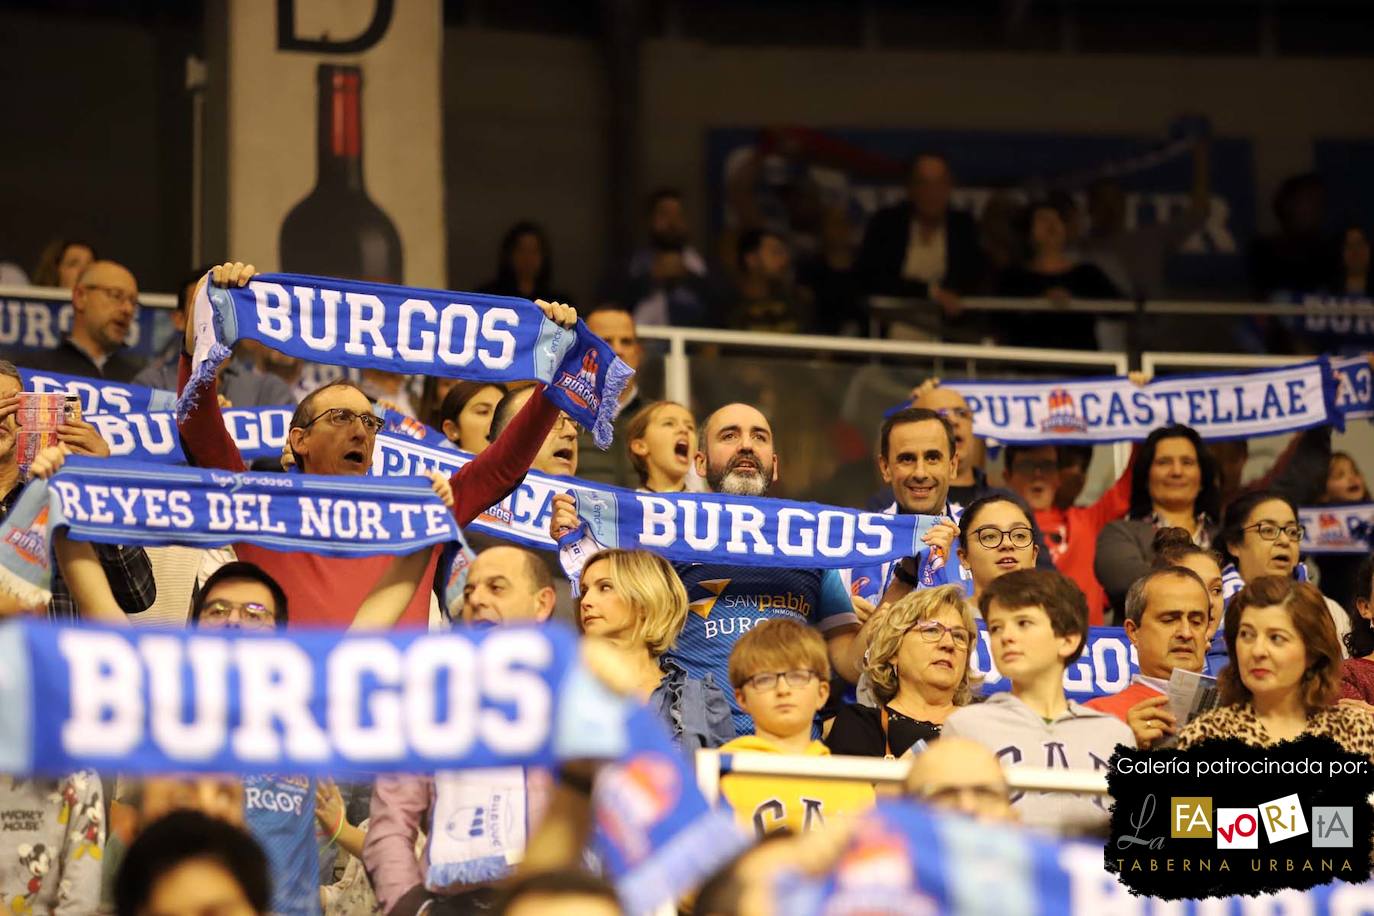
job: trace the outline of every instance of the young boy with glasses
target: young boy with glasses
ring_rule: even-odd
[[[993,580],[980,595],[979,607],[987,626],[993,660],[1000,674],[1011,681],[1011,692],[995,694],[986,701],[957,710],[945,722],[941,738],[959,736],[979,742],[994,752],[1005,767],[1019,765],[1093,772],[1105,770],[1117,745],[1136,746],[1131,730],[1118,719],[1067,699],[1063,684],[1066,669],[1078,659],[1085,648],[1088,631],[1088,608],[1083,594],[1073,582],[1061,574],[1039,570],[1017,570]],[[1109,820],[1108,799],[1069,794],[1027,792],[1013,797],[1013,803],[1023,823],[1072,835],[1104,832]]]
[[[829,756],[829,750],[812,736],[815,718],[829,697],[830,666],[824,638],[813,629],[791,619],[775,618],[759,623],[738,640],[730,654],[728,673],[738,703],[753,719],[756,734],[735,739],[721,747],[722,752],[748,751],[811,756]],[[760,838],[785,827],[796,832],[824,827],[828,817],[861,811],[873,806],[875,798],[871,785],[815,779],[726,774],[721,780],[721,791],[743,825],[752,825]]]

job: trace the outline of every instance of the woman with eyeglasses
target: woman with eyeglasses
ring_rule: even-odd
[[[1286,497],[1274,490],[1260,490],[1243,495],[1227,505],[1219,538],[1226,564],[1223,569],[1223,597],[1228,602],[1249,582],[1263,576],[1281,576],[1303,581],[1308,579],[1307,568],[1299,561],[1300,545],[1305,529],[1299,524],[1296,508]],[[1348,616],[1340,605],[1322,596],[1342,644],[1350,629]]]
[[[980,682],[969,666],[969,654],[977,633],[975,616],[963,590],[958,585],[913,591],[882,612],[869,639],[866,672],[879,706],[847,705],[836,716],[825,742],[833,754],[899,757],[919,741],[929,742],[939,737],[943,722],[954,710],[971,702]]]
[[[976,606],[983,591],[992,581],[1012,571],[1035,568],[1039,550],[1034,541],[1034,533],[1029,511],[1013,497],[996,494],[976,500],[963,511],[959,521],[959,559],[971,572],[973,583],[972,603]]]
[[[1093,567],[1097,579],[1106,592],[1117,619],[1107,621],[1119,623],[1130,585],[1150,571],[1154,555],[1153,541],[1156,530],[1165,527],[1184,528],[1194,543],[1203,548],[1212,546],[1220,513],[1220,494],[1215,461],[1194,429],[1174,424],[1154,430],[1140,446],[1132,472],[1128,517],[1107,524],[1099,535]]]

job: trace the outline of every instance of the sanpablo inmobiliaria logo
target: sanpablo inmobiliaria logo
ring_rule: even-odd
[[[1105,868],[1136,893],[1171,899],[1263,893],[1288,888],[1305,889],[1337,879],[1353,884],[1369,880],[1374,813],[1367,799],[1374,787],[1374,769],[1369,758],[1343,751],[1332,739],[1307,736],[1267,748],[1252,747],[1236,739],[1204,742],[1188,750],[1137,751],[1121,749],[1112,759],[1108,777],[1113,804],[1111,834],[1105,850]]]

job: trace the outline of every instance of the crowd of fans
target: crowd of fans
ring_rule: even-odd
[[[1187,205],[1146,223],[1128,218],[1128,192],[1119,178],[1101,176],[1079,187],[1046,191],[1006,188],[989,192],[976,213],[956,207],[957,165],[933,150],[913,157],[905,176],[906,200],[877,210],[860,223],[845,205],[825,205],[804,177],[782,189],[782,215],[771,215],[743,181],[729,181],[725,225],[714,245],[693,242],[684,196],[674,187],[656,190],[645,203],[646,244],[598,282],[594,302],[617,302],[638,324],[777,332],[866,335],[873,331],[905,339],[993,340],[1024,346],[1125,350],[1122,320],[1083,313],[998,313],[995,318],[964,310],[963,299],[974,296],[1046,299],[1055,302],[1179,298],[1167,266],[1213,213],[1209,142],[1203,137],[1192,148],[1192,184]],[[1374,289],[1368,230],[1350,215],[1332,212],[1321,176],[1312,172],[1284,180],[1271,201],[1278,231],[1254,238],[1247,253],[1249,284],[1209,293],[1214,298],[1290,301],[1305,294],[1366,299]],[[487,293],[563,302],[572,298],[558,282],[549,235],[537,221],[521,220],[500,239],[494,275],[458,285]],[[97,258],[91,243],[60,238],[47,246],[26,278],[35,285],[71,288],[78,274]],[[1238,337],[1268,352],[1309,348],[1317,342],[1291,333],[1294,326],[1262,324],[1241,328]],[[869,297],[902,297],[913,302],[905,309],[870,311]],[[25,271],[6,262],[4,282],[25,282]]]
[[[1069,836],[1102,835],[1109,819],[1104,801],[1066,794],[1009,792],[1004,768],[1030,764],[1101,772],[1118,744],[1153,747],[1226,733],[1262,745],[1312,731],[1374,757],[1374,556],[1313,565],[1301,556],[1297,506],[1370,501],[1359,459],[1332,451],[1330,427],[1300,433],[1261,480],[1241,481],[1233,443],[1208,443],[1187,426],[1162,426],[1136,447],[1126,473],[1092,504],[1079,504],[1090,450],[1049,445],[1006,448],[1002,486],[991,480],[967,402],[932,378],[881,425],[874,510],[940,517],[923,541],[944,562],[931,582],[911,559],[845,571],[671,562],[644,550],[605,550],[583,566],[575,599],[553,556],[478,535],[457,626],[492,627],[562,618],[605,649],[602,676],[655,711],[684,751],[716,747],[790,755],[914,757],[905,792],[935,806]],[[581,900],[587,912],[618,912],[613,891],[546,835],[589,790],[596,773],[526,770],[384,776],[365,786],[295,776],[130,780],[81,772],[59,781],[0,778],[0,813],[24,811],[34,830],[1,834],[0,897],[14,912],[223,913],[534,913],[562,898]],[[625,392],[611,448],[598,452],[537,385],[510,386],[442,379],[396,380],[379,373],[312,386],[310,368],[259,346],[244,346],[178,427],[185,455],[201,468],[246,469],[220,411],[226,406],[295,405],[286,452],[267,469],[349,477],[370,473],[381,402],[425,422],[475,458],[450,478],[432,474],[433,487],[463,526],[508,494],[530,470],[668,493],[692,490],[768,498],[784,471],[769,416],[752,404],[732,403],[699,417],[690,406]],[[52,617],[120,623],[160,606],[160,622],[206,629],[437,627],[436,548],[397,557],[332,557],[239,545],[230,552],[94,546],[59,537]],[[763,230],[739,236],[738,297],[727,307],[709,260],[688,243],[681,196],[664,191],[651,202],[651,245],[630,259],[618,299],[583,316],[632,368],[642,361],[637,322],[799,330],[835,326],[836,312],[815,291],[841,288],[836,271],[806,294],[790,270],[787,240]],[[200,272],[181,291],[174,341],[144,366],[123,349],[139,303],[133,274],[77,242],[55,246],[45,281],[72,289],[73,326],[56,350],[15,353],[0,369],[0,515],[8,515],[21,488],[14,427],[21,383],[16,366],[179,389],[188,382],[195,331],[185,314]],[[944,159],[924,155],[913,164],[910,203],[876,216],[851,269],[884,292],[918,292],[955,320],[961,295],[979,290],[990,259],[972,219],[947,207],[952,176]],[[875,804],[869,784],[726,775],[722,798],[757,837],[793,833],[750,850],[701,887],[696,913],[740,912],[779,862],[834,857],[811,833]],[[529,853],[514,877],[436,885],[428,876],[434,798],[448,779],[517,796],[530,824]],[[1118,292],[1108,271],[1074,255],[1064,208],[1038,203],[1027,211],[1028,257],[996,280],[1003,293],[1094,297]],[[1121,693],[1082,705],[1065,695],[1064,673],[1084,651],[1090,626],[1121,625],[1139,654],[1139,676]],[[548,319],[569,327],[578,315],[558,302],[547,239],[537,225],[521,223],[508,232],[491,292],[537,298]],[[1223,706],[1179,727],[1160,688],[1175,669],[1219,674]],[[109,455],[95,426],[70,421],[30,470],[47,477],[71,454]],[[1007,691],[985,696],[971,662],[982,628]],[[1065,318],[1024,330],[1093,346],[1092,329]],[[578,525],[571,497],[556,496],[548,525],[554,537]],[[215,268],[210,283],[244,285],[254,269],[234,262]],[[1114,251],[1117,228],[1094,230],[1100,251]],[[1096,188],[1095,208],[1111,213],[1111,188]]]

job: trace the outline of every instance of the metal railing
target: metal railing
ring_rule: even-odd
[[[784,334],[642,325],[637,331],[642,339],[662,341],[668,345],[665,360],[665,398],[690,403],[690,369],[689,344],[771,351],[781,354],[851,354],[865,356],[910,357],[945,361],[962,360],[968,364],[968,376],[976,376],[978,362],[1018,363],[1051,367],[1068,366],[1104,369],[1117,375],[1125,375],[1129,365],[1126,353],[1112,351],[1055,350],[987,345]]]
[[[696,752],[696,774],[699,788],[708,802],[713,804],[720,798],[720,776],[728,774],[745,774],[775,777],[800,777],[812,779],[865,782],[883,785],[903,785],[913,764],[911,758],[889,759],[873,757],[839,756],[818,757],[751,752],[722,752],[717,749],[701,749]],[[1106,775],[1096,771],[1016,766],[1004,769],[1010,790],[1109,795]]]

